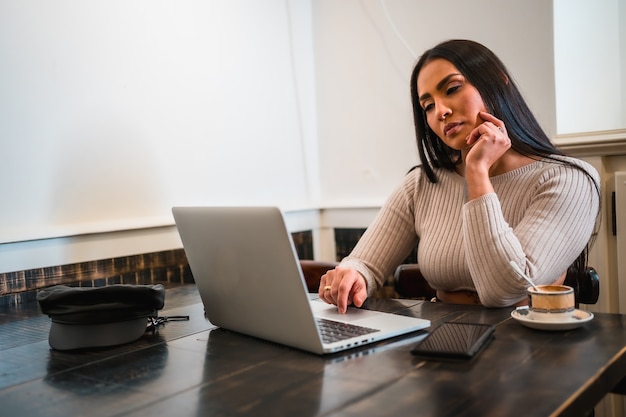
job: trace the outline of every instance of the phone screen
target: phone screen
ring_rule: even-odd
[[[471,323],[444,322],[415,346],[411,352],[415,355],[432,357],[451,358],[463,358],[468,359],[474,356],[492,339],[495,329],[494,325]]]

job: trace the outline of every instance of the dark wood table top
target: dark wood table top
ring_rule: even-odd
[[[579,329],[564,331],[543,331],[526,328],[510,317],[511,309],[492,309],[408,300],[368,300],[368,308],[431,319],[433,327],[447,320],[496,324],[495,338],[477,357],[469,361],[423,360],[410,354],[411,347],[424,335],[420,332],[330,356],[318,356],[218,328],[206,321],[195,285],[168,290],[163,315],[190,315],[190,321],[169,321],[154,334],[148,333],[138,341],[114,348],[75,352],[50,351],[47,341],[48,318],[31,307],[0,311],[0,405],[3,415],[46,416],[285,416],[513,416],[584,415],[622,380],[626,372],[626,315],[600,314]]]

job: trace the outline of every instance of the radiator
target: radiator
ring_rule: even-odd
[[[612,211],[611,226],[611,237],[614,241],[613,256],[613,261],[608,263],[612,265],[610,275],[617,280],[619,312],[626,315],[626,172],[616,172],[613,181],[613,189],[611,193],[611,207]]]
[[[595,259],[600,264],[600,256],[604,255],[606,270],[600,277],[601,296],[597,306],[599,311],[626,314],[626,172],[616,172],[606,183],[606,195],[604,202],[608,207],[604,210],[606,225],[604,229],[606,234],[606,245],[601,245]],[[623,395],[610,394],[596,406],[595,413],[596,417],[623,417],[626,413],[626,399]]]
[[[626,172],[616,172],[606,179],[602,202],[603,208],[602,224],[594,246],[589,254],[589,264],[598,270],[600,278],[600,296],[597,304],[584,307],[595,312],[619,313],[626,314]]]

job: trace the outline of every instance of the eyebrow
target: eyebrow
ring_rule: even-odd
[[[457,73],[451,73],[442,79],[436,86],[436,90],[442,90],[445,85],[450,79],[454,77],[463,74]],[[426,93],[420,96],[419,97],[419,102],[421,102],[426,99],[430,98],[432,96],[428,93]]]

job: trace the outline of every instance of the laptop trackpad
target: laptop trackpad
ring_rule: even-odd
[[[323,318],[343,322],[353,322],[373,317],[381,316],[379,312],[361,309],[353,307],[349,307],[346,314],[340,314],[337,309],[336,305],[328,304],[318,299],[310,301],[311,306],[315,317]]]

